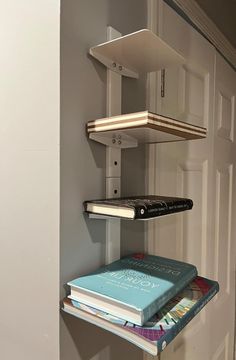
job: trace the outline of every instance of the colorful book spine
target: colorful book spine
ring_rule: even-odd
[[[175,286],[166,291],[164,295],[160,295],[159,297],[143,310],[143,314],[144,322],[151,318],[156,311],[156,309],[159,309],[163,307],[170,299],[174,297],[190,282],[196,277],[196,272],[194,273],[193,271],[191,279],[188,273],[186,275],[182,277],[182,281],[178,283],[175,284]]]
[[[182,299],[181,303],[177,303],[172,309],[165,314],[165,311],[168,310],[169,305],[161,311],[167,321],[174,323],[174,326],[170,327],[169,331],[167,330],[163,336],[157,342],[158,353],[164,350],[164,349],[186,326],[205,306],[216,294],[219,290],[219,285],[216,281],[212,287],[209,286],[209,282],[205,279],[197,277],[190,287],[192,292],[196,292],[195,296],[192,296],[184,301]],[[171,302],[169,303],[171,307]],[[196,299],[199,297],[199,300]],[[167,320],[168,316],[169,320]]]

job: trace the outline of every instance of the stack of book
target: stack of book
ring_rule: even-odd
[[[153,355],[157,354],[163,350],[187,324],[206,304],[219,290],[219,286],[217,282],[198,276],[196,267],[190,264],[157,256],[141,254],[133,254],[102,267],[94,272],[76,279],[68,283],[70,287],[70,295],[63,302],[63,311],[89,322],[124,338]]]

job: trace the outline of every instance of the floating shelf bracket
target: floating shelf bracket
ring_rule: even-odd
[[[113,144],[111,139],[111,144],[108,141],[106,149],[106,198],[113,198],[120,197],[121,179],[121,148],[108,146]],[[122,80],[121,74],[114,72],[107,68],[107,116],[109,116],[121,114],[121,102]],[[110,263],[120,258],[120,220],[111,218],[106,221],[106,264]],[[110,40],[121,36],[121,33],[120,33],[111,27],[107,27],[107,34],[108,40]]]
[[[123,132],[115,131],[111,133],[113,134],[104,132],[105,133],[90,133],[89,138],[105,145],[113,147],[120,149],[125,148],[133,148],[138,146],[138,140],[133,137],[127,135]]]
[[[95,48],[91,48],[89,52],[90,54],[91,55],[99,61],[109,69],[119,74],[120,75],[127,76],[125,77],[138,78],[139,76],[139,74],[133,71],[114,61],[110,59],[103,56],[96,51],[96,46]]]

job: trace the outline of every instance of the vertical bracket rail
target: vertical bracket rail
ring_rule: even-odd
[[[106,149],[106,198],[115,198],[120,197],[121,189],[121,149],[107,146]],[[117,73],[107,69],[107,116],[117,115],[121,114],[121,96],[122,76]],[[106,262],[107,264],[120,258],[120,220],[116,219],[106,220]],[[107,39],[110,40],[120,37],[121,33],[109,26],[107,29]],[[118,66],[114,62],[113,67]],[[118,141],[115,138],[114,141]]]

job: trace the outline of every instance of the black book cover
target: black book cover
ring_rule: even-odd
[[[120,198],[106,199],[86,201],[84,203],[85,211],[92,213],[103,214],[103,215],[114,216],[125,218],[136,219],[146,219],[179,212],[192,209],[193,205],[193,201],[187,198],[171,197],[152,195],[147,195],[145,196],[122,197]]]

